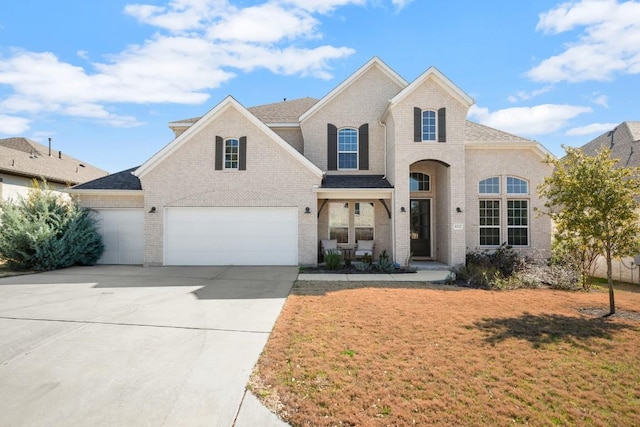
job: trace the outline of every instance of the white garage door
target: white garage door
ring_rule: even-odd
[[[95,209],[98,213],[98,227],[103,238],[105,246],[105,252],[98,261],[99,264],[143,264],[144,242],[144,209]]]
[[[164,261],[165,265],[297,265],[298,228],[297,223],[297,208],[257,207],[218,207],[184,208],[173,207],[165,209],[165,220]]]

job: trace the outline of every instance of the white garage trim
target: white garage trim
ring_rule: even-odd
[[[164,265],[298,265],[298,208],[294,207],[169,207],[164,209]]]
[[[105,246],[105,250],[97,264],[143,264],[144,252],[144,210],[139,208],[132,208],[130,209],[93,209],[97,212],[98,224],[98,229],[103,238]]]

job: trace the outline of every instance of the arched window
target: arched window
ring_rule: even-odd
[[[354,128],[343,128],[338,131],[338,169],[358,169],[358,130]]]
[[[239,169],[239,140],[232,138],[225,140],[224,163],[224,169]]]
[[[417,192],[424,191],[426,192],[430,191],[430,176],[426,174],[418,172],[411,172],[410,175],[410,192]]]
[[[435,141],[437,133],[436,126],[436,112],[432,110],[423,110],[422,113],[422,141]]]
[[[500,181],[499,177],[492,177],[480,181],[479,184],[479,190],[478,190],[480,194],[500,194]]]
[[[509,176],[507,179],[507,194],[528,194],[528,184],[525,180],[518,178]]]

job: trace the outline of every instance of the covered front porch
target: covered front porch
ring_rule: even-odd
[[[322,249],[321,242],[327,240],[334,241],[347,259],[355,259],[359,241],[373,241],[373,259],[377,260],[382,252],[386,252],[393,260],[394,254],[392,218],[393,207],[393,186],[381,175],[329,175],[324,178],[321,188],[316,189],[317,196],[318,234],[318,253],[320,262],[322,255]]]

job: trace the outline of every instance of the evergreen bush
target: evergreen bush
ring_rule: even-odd
[[[34,180],[33,187],[26,197],[21,197],[17,200],[3,203],[0,218],[0,258],[4,259],[11,269],[22,270],[45,271],[77,265],[94,265],[105,250],[101,235],[97,230],[97,221],[92,211],[79,206],[72,200],[65,199],[62,195],[54,193],[45,180],[41,184]]]

